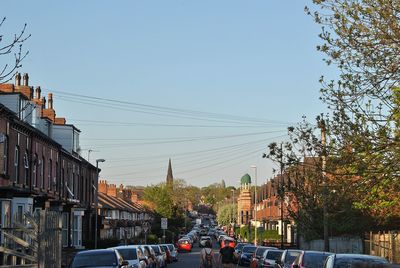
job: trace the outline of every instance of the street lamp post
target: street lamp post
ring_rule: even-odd
[[[235,220],[235,208],[234,210],[235,204],[235,190],[233,189],[231,189],[232,195],[232,222],[234,227],[236,221]]]
[[[255,165],[253,165],[250,167],[255,169],[255,176],[254,193],[254,207],[255,213],[254,217],[255,227],[255,241],[254,245],[258,246],[257,245],[257,166]]]
[[[98,190],[99,174],[98,163],[101,162],[105,162],[105,159],[97,159],[96,162],[97,180],[97,187],[95,187],[96,198],[95,209],[95,232],[94,241],[95,249],[97,249],[97,241],[98,223]]]

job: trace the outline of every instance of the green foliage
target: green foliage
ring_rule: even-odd
[[[281,237],[278,233],[278,231],[276,230],[264,230],[264,229],[260,227],[261,228],[257,228],[257,243],[260,244],[265,241],[280,241]],[[247,241],[252,242],[254,241],[255,237],[255,228],[253,225],[250,229],[249,226],[243,226],[235,232],[239,233],[241,238]]]
[[[158,244],[159,242],[159,237],[156,236],[158,235],[153,234],[149,234],[147,237],[147,243],[150,244]]]
[[[313,0],[317,10],[313,13],[307,6],[306,11],[322,27],[320,36],[322,43],[316,48],[325,55],[325,63],[337,66],[340,75],[334,80],[321,77],[321,98],[330,110],[329,115],[317,118],[317,128],[304,120],[296,127],[288,128],[291,141],[279,146],[275,143],[271,143],[265,156],[270,158],[284,168],[288,178],[285,184],[294,195],[298,209],[289,207],[290,215],[295,219],[300,233],[308,239],[321,238],[323,231],[322,211],[325,194],[328,205],[329,232],[333,235],[348,234],[359,234],[375,226],[390,226],[400,218],[400,184],[399,167],[400,159],[399,142],[400,96],[398,85],[400,78],[399,63],[400,47],[397,42],[400,38],[400,2],[396,0]],[[318,128],[326,130],[327,144],[322,144]],[[323,170],[322,157],[327,157],[327,165]]]
[[[220,204],[225,202],[232,198],[232,190],[236,190],[235,188],[231,186],[227,187],[226,186],[224,181],[222,179],[222,182],[213,184],[210,185],[201,189],[202,199],[204,203],[211,206],[217,211]]]
[[[220,207],[219,208],[217,214],[217,220],[220,225],[224,225],[226,226],[233,222],[236,222],[237,214],[237,205],[235,204],[226,204]]]
[[[307,7],[306,11],[323,27],[320,36],[322,44],[316,48],[326,55],[326,62],[337,66],[341,74],[337,80],[328,80],[321,78],[322,90],[322,99],[328,106],[332,113],[328,126],[330,141],[330,150],[339,160],[341,172],[335,175],[345,181],[351,180],[352,195],[354,198],[353,207],[365,211],[371,215],[381,224],[386,224],[389,220],[400,216],[400,201],[398,193],[400,188],[400,182],[398,173],[400,156],[398,148],[399,140],[399,99],[398,81],[400,81],[399,58],[400,48],[397,41],[400,37],[400,2],[395,0],[331,0],[319,1],[313,0],[319,11],[313,13]]]
[[[265,231],[260,231],[260,240],[263,241],[279,241],[281,238],[281,236],[279,235],[277,230],[263,230]]]
[[[163,217],[170,218],[172,217],[173,213],[173,208],[172,197],[170,191],[166,185],[160,185],[156,186],[146,187],[144,191],[144,199],[154,204],[155,208],[155,211]]]

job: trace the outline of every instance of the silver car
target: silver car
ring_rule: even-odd
[[[72,263],[71,268],[89,267],[114,268],[128,268],[129,262],[123,259],[117,250],[111,249],[100,249],[98,250],[90,250],[79,252],[75,255]]]
[[[263,254],[258,263],[260,265],[257,267],[268,268],[274,268],[277,260],[280,260],[283,252],[283,250],[275,249],[267,249],[267,250],[263,252]]]
[[[159,245],[151,245],[151,248],[154,250],[156,258],[157,258],[158,267],[161,268],[165,268],[166,266],[166,256],[165,252],[163,252]]]
[[[178,252],[174,245],[172,244],[166,244],[166,245],[168,248],[170,252],[172,259],[174,262],[178,261]]]
[[[146,259],[142,251],[139,247],[140,246],[131,245],[127,245],[129,246],[120,246],[112,248],[113,249],[117,250],[123,258],[125,260],[129,262],[129,268],[146,268],[147,264],[146,263]]]

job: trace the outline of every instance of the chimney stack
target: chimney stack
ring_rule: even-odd
[[[53,95],[54,94],[50,93],[48,95],[48,109],[53,109]]]
[[[21,86],[21,75],[18,71],[15,76],[15,86]]]
[[[29,77],[28,73],[25,73],[23,76],[23,85],[25,86],[29,86]]]
[[[36,94],[35,99],[40,100],[41,98],[41,89],[39,85],[37,88],[36,86]]]

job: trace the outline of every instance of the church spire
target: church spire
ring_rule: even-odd
[[[173,185],[173,175],[172,170],[171,159],[169,159],[168,169],[167,173],[167,177],[166,179],[167,185]]]

